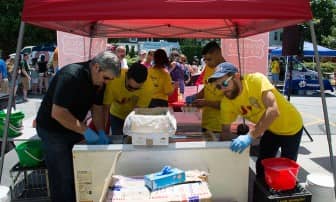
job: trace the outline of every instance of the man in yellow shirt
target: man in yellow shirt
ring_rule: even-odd
[[[139,63],[135,63],[128,69],[122,69],[120,77],[113,80],[108,83],[105,90],[104,99],[103,103],[104,103],[106,111],[109,109],[110,121],[112,136],[110,137],[111,143],[118,144],[123,143],[124,136],[123,135],[123,129],[124,121],[127,116],[134,108],[139,107],[148,107],[149,103],[151,99],[152,89],[150,85],[146,82],[148,73],[147,68],[143,65]]]
[[[204,87],[201,91],[196,94],[186,97],[187,104],[191,104],[194,106],[202,108],[202,128],[203,132],[207,131],[214,132],[221,132],[222,128],[221,129],[221,124],[218,117],[220,116],[220,101],[223,96],[220,90],[216,89],[213,85],[209,85],[207,81],[208,77],[212,75],[215,70],[217,65],[225,61],[221,53],[221,49],[218,44],[214,40],[205,45],[202,51],[203,58],[206,64],[204,71],[204,75],[203,80]]]
[[[222,139],[227,138],[224,136],[231,136],[230,128],[230,124],[236,120],[238,116],[242,116],[255,124],[255,128],[251,129],[246,135],[240,135],[232,141],[230,149],[234,152],[242,152],[252,143],[253,139],[261,137],[260,144],[260,153],[256,164],[257,176],[262,178],[264,173],[261,160],[266,158],[275,157],[279,148],[281,148],[281,157],[285,157],[296,161],[300,142],[302,134],[303,124],[302,118],[300,114],[294,106],[286,100],[284,96],[280,94],[264,75],[259,73],[248,74],[242,77],[238,74],[235,66],[227,62],[219,64],[215,73],[209,77],[208,81],[221,90],[224,96],[221,102],[221,121],[223,125]]]

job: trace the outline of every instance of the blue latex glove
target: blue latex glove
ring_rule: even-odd
[[[253,140],[252,136],[248,133],[247,134],[238,136],[236,139],[235,138],[231,144],[230,148],[233,152],[237,152],[241,153],[251,144]]]
[[[196,94],[188,96],[186,98],[186,103],[188,104],[192,104],[192,102],[196,100]]]
[[[91,129],[92,128],[87,128],[85,132],[84,131],[84,136],[87,144],[93,144],[97,143],[97,142],[99,139],[99,137],[96,132]]]
[[[161,171],[160,175],[165,175],[171,173],[172,171],[170,166],[164,166],[162,170]]]
[[[107,144],[109,143],[109,139],[106,134],[104,130],[99,130],[98,133],[99,139],[97,143],[98,144],[103,144],[101,145]]]

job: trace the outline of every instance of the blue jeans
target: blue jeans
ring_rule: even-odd
[[[296,161],[298,156],[298,152],[302,134],[303,127],[301,130],[295,134],[293,135],[288,136],[280,135],[275,134],[269,131],[265,131],[265,132],[261,138],[259,147],[260,147],[259,155],[256,164],[256,173],[258,178],[263,178],[264,176],[264,169],[261,163],[262,160],[268,158],[276,157],[279,148],[281,148],[281,157],[289,158],[290,159]]]
[[[123,130],[124,120],[119,118],[115,116],[110,114],[110,123],[112,136],[111,134],[110,139],[110,143],[115,144],[123,144],[124,142],[125,136],[124,138]]]
[[[42,144],[45,157],[45,161],[48,171],[48,176],[50,187],[51,200],[54,202],[76,202],[75,188],[73,168],[72,149],[75,143],[76,142],[70,142],[59,137],[62,137],[55,132],[38,127],[37,132],[39,136],[42,140]],[[73,133],[68,135],[74,135]]]

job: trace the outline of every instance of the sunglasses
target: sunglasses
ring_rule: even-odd
[[[233,77],[234,76],[231,76],[225,80],[220,84],[216,84],[216,88],[220,90],[221,90],[223,86],[225,88],[228,87],[230,79],[231,81]]]

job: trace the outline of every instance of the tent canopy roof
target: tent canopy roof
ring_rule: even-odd
[[[318,45],[317,46],[318,52],[320,56],[323,56],[336,57],[336,50],[334,50]],[[314,51],[313,44],[310,42],[305,41],[304,43],[303,50],[303,55],[306,56],[314,56]],[[271,55],[277,56],[281,56],[282,54],[282,48],[276,48],[272,50],[271,51]]]
[[[150,37],[163,38],[222,38],[245,37],[291,25],[301,23],[312,19],[309,0],[285,0],[281,1],[259,0],[248,1],[246,0],[145,0],[141,1],[135,0],[94,0],[25,0],[23,9],[22,20],[27,23],[43,27],[85,36],[119,38],[133,37],[144,38]]]

